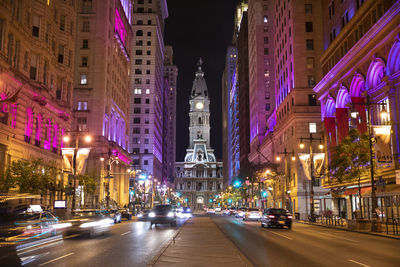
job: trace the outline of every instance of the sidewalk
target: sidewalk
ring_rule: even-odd
[[[300,220],[296,220],[295,222],[303,224],[313,225],[316,226],[328,228],[337,229],[346,231],[359,233],[366,234],[383,237],[389,238],[396,239],[400,240],[400,235],[388,234],[385,233],[387,232],[373,232],[366,230],[361,230],[351,229],[345,226],[336,226],[324,224],[316,222],[317,223],[313,223],[306,221]]]
[[[208,217],[193,217],[186,222],[179,231],[173,240],[170,241],[166,248],[162,249],[159,255],[155,257],[148,265],[157,266],[228,266],[232,267],[237,266],[243,267],[252,265],[245,257],[223,233],[219,229],[213,221]]]

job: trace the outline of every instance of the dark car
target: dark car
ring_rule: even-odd
[[[138,220],[143,221],[148,221],[149,219],[149,213],[152,211],[150,210],[143,210],[141,211],[137,214]]]
[[[121,215],[121,219],[131,220],[132,218],[132,213],[128,210],[130,209],[119,209],[119,211]]]
[[[103,234],[109,232],[110,228],[114,223],[114,219],[110,217],[110,215],[101,211],[97,210],[84,210],[80,211],[76,211],[72,216],[73,217],[65,221],[71,225],[71,226],[67,228],[66,235],[74,234],[87,234],[91,237],[99,234]]]
[[[171,226],[175,226],[176,224],[176,215],[171,205],[157,205],[153,210],[149,212],[149,217],[151,221],[151,226],[154,224],[170,224]]]
[[[282,229],[285,225],[288,229],[291,229],[292,225],[292,216],[287,210],[283,209],[276,208],[272,208],[266,210],[261,218],[261,227],[269,227],[273,226],[278,227],[282,227]]]

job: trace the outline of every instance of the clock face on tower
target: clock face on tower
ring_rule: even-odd
[[[199,110],[203,109],[204,106],[202,102],[197,102],[196,105],[196,109],[200,109]]]

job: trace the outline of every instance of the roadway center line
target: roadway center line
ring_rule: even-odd
[[[120,235],[125,235],[131,233],[131,231],[127,231],[129,232],[126,232]]]
[[[348,261],[352,262],[365,267],[371,267],[371,266],[358,262],[350,259]]]
[[[271,231],[267,231],[274,234],[285,238],[291,240],[292,240],[294,239],[287,236]]]
[[[69,256],[73,255],[74,254],[73,252],[62,256],[49,261],[45,262],[41,264],[39,264],[39,266],[43,266],[56,261]]]

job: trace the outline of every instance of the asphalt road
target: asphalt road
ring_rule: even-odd
[[[110,233],[92,238],[81,236],[74,236],[60,239],[43,246],[26,250],[18,253],[18,256],[26,262],[25,266],[83,266],[87,267],[92,266],[145,266],[159,251],[165,242],[169,240],[184,222],[183,220],[178,220],[176,228],[168,225],[158,225],[151,228],[149,222],[131,222],[124,221],[120,224],[112,225]],[[4,265],[0,263],[1,267],[9,264]]]
[[[262,228],[259,222],[245,222],[232,216],[226,217],[215,215],[213,219],[219,227],[234,243],[249,260],[256,266],[272,266],[276,267],[283,266],[350,266],[379,267],[400,266],[400,240],[345,231],[297,223],[294,224],[291,230],[286,229]]]

